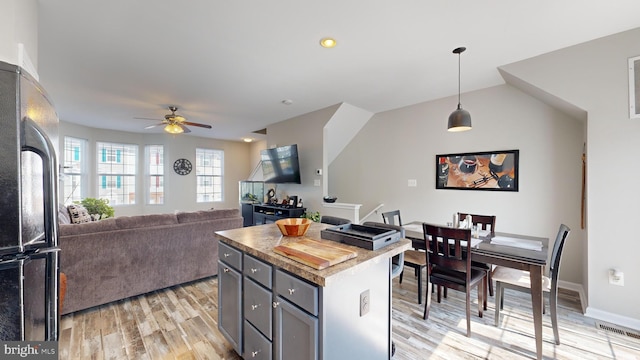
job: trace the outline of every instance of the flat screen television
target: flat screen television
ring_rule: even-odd
[[[268,149],[262,150],[261,154],[263,177],[263,181],[266,183],[292,183],[301,184],[300,170],[298,156],[297,144]]]

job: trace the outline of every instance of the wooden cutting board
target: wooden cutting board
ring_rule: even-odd
[[[314,268],[320,270],[355,257],[357,256],[357,252],[337,245],[332,245],[309,239],[304,239],[274,247],[273,251]]]

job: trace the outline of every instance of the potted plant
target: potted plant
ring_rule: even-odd
[[[96,218],[96,220],[105,218],[114,217],[114,211],[113,207],[109,205],[109,200],[107,199],[85,198],[79,202],[88,212],[91,216]]]
[[[309,219],[315,222],[320,222],[320,218],[321,218],[320,214],[317,210],[316,212],[305,212],[301,217]]]

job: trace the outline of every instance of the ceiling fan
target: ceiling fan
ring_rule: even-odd
[[[165,131],[173,134],[186,133],[190,133],[191,131],[185,125],[194,126],[210,129],[213,127],[210,125],[186,121],[187,119],[184,117],[175,113],[179,109],[175,106],[169,106],[168,108],[172,113],[164,116],[164,120],[157,124],[151,125],[144,128],[149,129],[159,126],[164,126]],[[159,120],[157,119],[136,117],[136,119],[151,120]]]

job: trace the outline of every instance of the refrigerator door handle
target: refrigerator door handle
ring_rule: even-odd
[[[45,133],[36,122],[28,117],[22,118],[21,146],[23,151],[32,151],[40,156],[43,162],[43,174],[44,216],[45,236],[50,245],[54,247],[58,245],[57,222],[57,181],[58,177],[57,173],[58,169],[56,153],[55,148]]]

